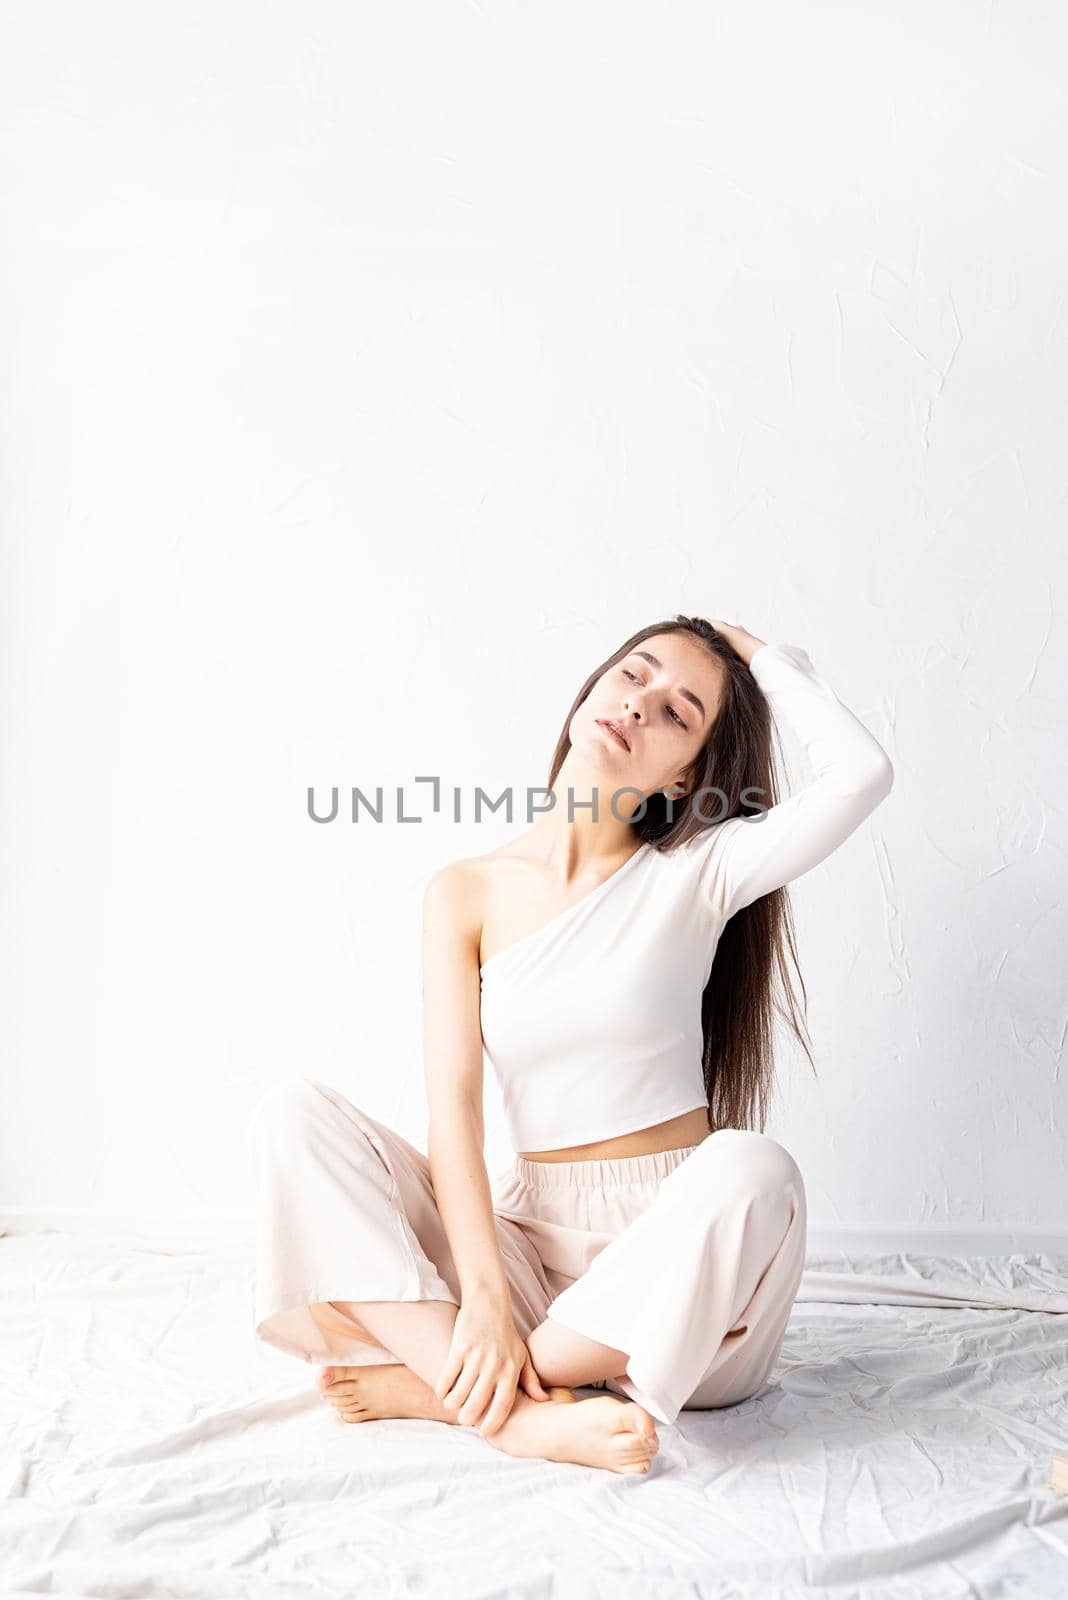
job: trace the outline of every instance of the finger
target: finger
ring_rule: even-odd
[[[458,1421],[465,1426],[478,1426],[483,1418],[495,1387],[495,1380],[491,1377],[478,1379],[474,1384],[466,1401],[458,1413]]]
[[[477,1372],[477,1364],[473,1357],[469,1357],[463,1363],[454,1380],[439,1397],[445,1406],[455,1409],[462,1405],[467,1397]]]
[[[442,1399],[442,1403],[445,1407],[458,1413],[468,1400],[471,1388],[471,1382],[470,1378],[461,1377],[453,1387]]]
[[[513,1385],[503,1381],[497,1387],[493,1402],[480,1427],[480,1431],[487,1437],[497,1432],[510,1417],[516,1398],[516,1391]]]
[[[536,1399],[546,1399],[550,1398],[541,1381],[532,1361],[528,1360],[524,1367],[523,1374],[523,1385],[526,1392]]]
[[[496,1398],[502,1383],[508,1383],[506,1379],[490,1374],[476,1384],[468,1403],[467,1425],[484,1427],[490,1411],[496,1402]]]
[[[461,1369],[460,1360],[450,1354],[443,1365],[433,1386],[434,1392],[438,1400],[444,1402],[444,1398],[451,1388]]]

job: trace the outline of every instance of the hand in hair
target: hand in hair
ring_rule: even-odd
[[[754,654],[765,642],[744,628],[716,618],[706,619],[748,667]]]

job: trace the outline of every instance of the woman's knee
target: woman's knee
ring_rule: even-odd
[[[717,1129],[705,1139],[694,1153],[718,1183],[728,1182],[746,1196],[761,1196],[789,1191],[804,1194],[803,1176],[795,1159],[781,1143],[768,1135],[753,1129]]]
[[[254,1104],[249,1123],[250,1132],[254,1137],[273,1130],[280,1130],[291,1137],[320,1118],[329,1104],[319,1085],[309,1077],[297,1077],[284,1080],[268,1088]]]

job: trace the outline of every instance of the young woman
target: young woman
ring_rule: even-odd
[[[726,621],[679,616],[636,632],[580,688],[557,745],[548,780],[556,803],[514,842],[436,872],[424,892],[422,956],[424,1065],[429,1106],[428,1157],[327,1084],[297,1078],[263,1096],[252,1123],[262,1204],[255,1332],[270,1344],[323,1367],[319,1389],[345,1421],[411,1416],[470,1426],[506,1452],[644,1473],[659,1445],[655,1421],[674,1422],[680,1410],[731,1406],[761,1389],[778,1356],[805,1262],[806,1199],[801,1173],[786,1149],[765,1134],[775,1013],[787,1018],[809,1056],[784,957],[797,958],[785,886],[838,848],[891,790],[894,772],[886,752],[796,646],[771,644]],[[500,1086],[515,1159],[491,1181],[485,1168],[482,1102],[484,1053]],[[791,726],[816,773],[796,795],[778,802],[772,748],[775,717]],[[576,1384],[613,1391],[577,1401]]]

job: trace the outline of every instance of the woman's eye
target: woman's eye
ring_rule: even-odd
[[[686,726],[685,722],[673,708],[667,707],[668,715],[681,727],[685,730]],[[641,682],[636,675],[624,667],[622,669],[623,675],[635,683]]]

